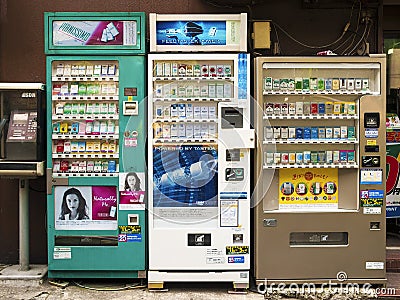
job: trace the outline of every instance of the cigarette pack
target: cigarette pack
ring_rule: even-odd
[[[272,77],[265,77],[264,80],[264,90],[272,90],[272,88],[273,82]]]
[[[296,77],[295,80],[295,90],[301,91],[303,88],[303,79],[300,77]]]
[[[288,139],[288,127],[286,126],[282,126],[281,129],[281,134],[280,132],[281,136],[281,139]]]
[[[305,115],[309,115],[311,112],[311,103],[309,102],[303,102],[303,114]]]
[[[281,131],[280,129],[282,128],[278,127],[273,127],[273,135],[274,139],[280,139],[281,137]]]
[[[294,103],[296,104],[296,114],[299,115],[303,115],[304,111],[303,113],[303,102],[297,101],[299,102]]]
[[[296,113],[296,103],[289,103],[288,106],[289,115],[295,115]]]
[[[191,98],[189,97],[193,97],[194,93],[193,95],[193,87],[192,85],[188,85],[187,87],[186,85],[186,97]],[[165,92],[164,93],[165,95]]]
[[[303,127],[296,127],[296,134],[295,138],[298,139],[303,139]]]
[[[327,78],[326,80],[325,78],[325,90],[327,91],[331,91],[332,89],[332,80],[331,78]]]
[[[274,104],[272,103],[265,103],[265,113],[266,115],[270,115],[274,114]]]
[[[325,114],[325,103],[323,102],[319,102],[318,105],[318,114],[323,114],[321,115]]]
[[[318,127],[311,127],[311,139],[318,139]]]
[[[283,115],[287,115],[288,113],[288,103],[285,102],[280,105],[281,110],[281,114]]]
[[[360,78],[356,78],[355,81],[355,90],[361,90],[362,88],[362,79]]]
[[[321,139],[325,139],[326,137],[325,131],[325,127],[319,127],[318,130],[318,138]]]
[[[341,126],[340,129],[340,138],[343,139],[347,139],[347,126]]]
[[[340,82],[338,78],[333,78],[332,81],[332,90],[339,90],[340,88]]]

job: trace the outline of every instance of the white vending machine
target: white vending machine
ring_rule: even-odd
[[[245,15],[212,16],[180,15],[160,15],[150,14],[152,51],[171,51],[171,45],[165,42],[174,43],[176,52],[182,48],[192,53],[168,54],[164,53],[148,54],[148,93],[149,131],[148,135],[149,221],[149,261],[148,288],[163,288],[164,282],[205,281],[232,282],[235,288],[247,288],[249,281],[250,254],[250,150],[254,143],[254,132],[250,128],[249,55],[239,51],[245,51],[239,41],[240,32],[246,29]],[[206,51],[211,43],[229,44],[230,49],[236,49],[236,53],[193,53],[195,51]],[[197,31],[197,35],[193,36],[188,38],[189,32]]]

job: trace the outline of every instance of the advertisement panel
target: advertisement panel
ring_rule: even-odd
[[[136,45],[137,27],[136,21],[123,21],[109,20],[95,21],[81,20],[79,21],[64,20],[60,21],[52,21],[53,45],[56,46],[75,46],[98,45],[122,45],[131,46]]]
[[[149,14],[150,42],[150,52],[181,51],[209,51],[213,52],[220,51],[247,52],[247,13],[235,14],[159,14]]]
[[[153,182],[154,186],[153,191],[154,198],[153,205],[155,218],[162,218],[169,219],[173,221],[188,221],[208,219],[217,216],[218,212],[218,186],[217,182],[218,178],[217,169],[217,146],[205,144],[194,144],[192,145],[169,145],[155,146],[153,149]]]
[[[239,43],[240,25],[240,21],[209,21],[190,20],[186,21],[158,21],[156,24],[156,39],[157,45],[234,45]]]
[[[115,186],[56,186],[54,194],[55,208],[55,230],[113,230],[117,228],[117,191]]]
[[[145,173],[141,172],[132,172],[128,172],[120,173],[119,180],[119,210],[145,209]]]
[[[279,172],[279,209],[305,209],[338,208],[338,169],[308,169],[281,169]]]

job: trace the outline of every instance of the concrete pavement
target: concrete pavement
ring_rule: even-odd
[[[263,295],[249,291],[245,294],[233,294],[227,292],[232,289],[232,285],[227,283],[178,283],[166,283],[164,287],[169,290],[164,292],[158,291],[149,291],[146,286],[137,281],[126,281],[94,280],[81,280],[65,282],[59,281],[55,282],[58,284],[67,283],[66,287],[57,286],[52,284],[46,278],[41,282],[33,282],[15,281],[14,283],[6,282],[0,283],[0,299],[5,300],[53,300],[58,299],[89,300],[105,300],[156,299],[193,300],[207,299],[208,300],[218,299],[241,300],[265,299]]]

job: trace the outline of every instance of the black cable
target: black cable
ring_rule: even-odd
[[[353,41],[348,45],[347,46],[343,51],[341,51],[340,55],[345,55],[345,53],[349,48],[353,46],[355,39],[357,36],[361,38],[359,39],[362,39],[362,34],[359,33],[359,32],[351,30],[348,30],[348,31],[351,35],[347,37],[345,41],[340,45],[333,49],[334,52],[338,52],[339,49],[345,46],[346,43],[352,38],[353,38]],[[357,27],[357,31],[359,28],[361,27]],[[364,26],[368,26],[367,24]],[[364,30],[365,32],[365,27]]]
[[[205,0],[206,3],[212,6],[220,8],[233,8],[233,6],[226,5],[222,5],[215,2],[211,0]]]
[[[361,15],[362,5],[360,0],[359,2],[359,9],[357,17],[356,26],[355,30],[352,32],[358,33],[358,32],[360,25]],[[355,40],[356,36],[354,34],[352,42],[343,50],[341,54],[344,55],[349,48],[352,47],[353,44]],[[353,6],[354,8],[354,3],[356,2],[353,2]]]
[[[358,47],[363,40],[364,42],[365,37],[367,37],[367,32],[371,31],[369,30],[371,29],[367,27],[371,27],[371,25],[366,24],[365,29],[364,27],[364,31],[360,39],[350,51],[346,54],[344,55],[352,55],[352,54]],[[368,34],[369,36],[369,33]]]
[[[282,52],[281,45],[279,39],[278,33],[276,27],[274,23],[272,23],[272,24],[274,28],[275,33],[277,40],[278,53],[282,55],[283,54]]]
[[[357,24],[357,29],[359,23],[361,11],[361,1],[359,0],[354,0],[353,3],[350,13],[350,15],[347,23],[346,23],[342,33],[336,40],[325,45],[318,46],[308,45],[302,42],[301,42],[295,38],[285,30],[278,24],[274,22],[272,23],[277,27],[288,37],[298,44],[306,48],[315,49],[322,49],[330,47],[336,44],[341,41],[341,40],[345,35],[349,28],[351,24],[351,21],[354,9],[355,3],[359,2],[359,10]],[[276,27],[275,30],[276,32]]]
[[[251,31],[250,27],[252,18],[252,9],[250,5],[247,5],[248,13],[248,21],[247,36],[248,52],[251,53],[255,50],[253,48],[252,46],[252,42]]]

